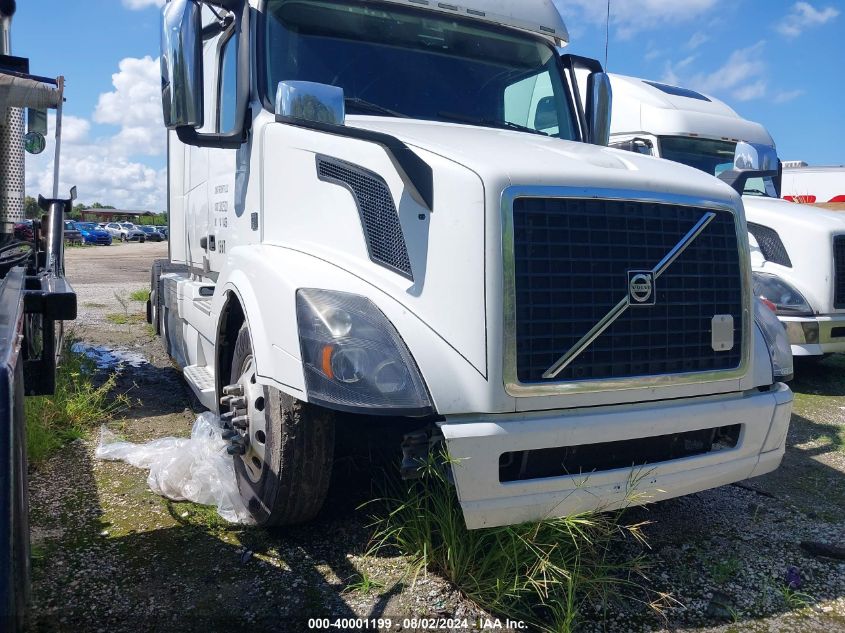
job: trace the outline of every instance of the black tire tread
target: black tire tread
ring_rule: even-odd
[[[256,485],[261,491],[262,501],[270,513],[250,504],[255,492],[240,460],[236,458],[236,471],[242,496],[258,524],[266,527],[298,524],[308,522],[318,514],[327,496],[333,466],[335,430],[333,412],[298,400],[271,387],[265,387],[266,416],[268,440],[267,447],[269,468],[265,467],[261,480]],[[240,330],[234,347],[231,374],[232,383],[236,381],[243,360],[253,352],[248,328],[245,323]]]

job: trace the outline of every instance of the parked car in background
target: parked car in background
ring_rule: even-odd
[[[23,222],[15,224],[14,229],[14,234],[15,238],[24,241],[30,242],[34,241],[34,237],[33,224],[32,220],[24,220]]]
[[[158,231],[156,227],[148,225],[142,225],[138,227],[138,228],[145,233],[147,240],[155,242],[160,242],[164,240],[164,236]]]
[[[65,242],[72,244],[83,244],[84,240],[82,234],[78,229],[74,221],[70,220],[65,220],[64,225],[64,236]]]
[[[93,222],[76,222],[76,226],[82,235],[84,242],[87,243],[101,245],[112,245],[112,237],[110,233]]]
[[[144,242],[146,239],[146,235],[131,223],[126,223],[110,222],[101,225],[114,239],[118,239],[124,242],[129,241],[135,241]]]
[[[169,237],[168,232],[169,234],[168,227],[166,226],[155,226],[156,230],[161,234],[166,241]]]

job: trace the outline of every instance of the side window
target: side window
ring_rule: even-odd
[[[559,123],[555,97],[549,73],[545,71],[535,75],[521,80],[506,87],[504,93],[504,119],[509,122],[545,132],[550,135],[559,135]]]
[[[237,90],[237,63],[238,37],[234,32],[225,42],[221,51],[218,90],[218,133],[223,134],[232,132],[236,128]]]

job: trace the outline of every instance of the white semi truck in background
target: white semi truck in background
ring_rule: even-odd
[[[742,180],[741,187],[750,240],[755,294],[770,301],[786,328],[794,356],[816,356],[845,351],[845,215],[780,199],[780,174]],[[689,89],[637,78],[610,74],[614,97],[610,145],[686,164],[715,176],[723,175],[733,167],[736,148],[742,142],[759,144],[775,153],[775,143],[769,133],[761,124],[744,119],[722,101]]]
[[[149,317],[203,405],[222,414],[242,497],[259,525],[295,523],[312,519],[323,504],[332,468],[336,421],[365,430],[375,415],[412,428],[402,445],[407,465],[444,441],[467,527],[496,526],[627,504],[634,466],[643,499],[660,500],[771,472],[782,460],[793,395],[783,381],[793,372],[791,355],[778,319],[752,298],[748,243],[741,199],[730,187],[690,168],[606,148],[612,98],[598,63],[557,53],[567,29],[552,2],[390,0],[377,2],[342,0],[171,0],[163,6],[162,99],[168,133],[170,257],[153,267]],[[580,67],[590,71],[584,107],[574,77]]]
[[[795,202],[811,204],[845,205],[845,166],[811,166],[803,161],[784,161],[781,195],[784,199]]]

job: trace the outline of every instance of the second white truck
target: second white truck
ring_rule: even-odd
[[[633,481],[643,501],[682,495],[769,472],[781,463],[793,396],[783,381],[793,371],[790,350],[775,315],[754,300],[742,200],[730,187],[690,168],[607,148],[611,100],[607,78],[594,61],[560,56],[556,47],[569,38],[562,17],[549,1],[467,0],[460,4],[410,0],[370,1],[334,0],[170,0],[163,8],[162,89],[169,144],[170,258],[153,268],[150,317],[202,403],[224,416],[241,493],[259,525],[307,522],[322,506],[332,470],[336,423],[366,430],[373,416],[385,416],[409,432],[403,444],[408,475],[433,444],[445,442],[466,524],[471,528],[509,524],[628,504]],[[591,72],[583,100],[571,80],[578,66]]]
[[[816,356],[845,351],[845,215],[780,199],[780,174],[774,176],[751,178],[745,182],[742,191],[751,248],[755,294],[769,300],[786,328],[794,356]],[[610,142],[612,146],[682,163],[717,177],[733,167],[737,145],[741,142],[754,143],[775,151],[775,143],[767,130],[758,123],[744,119],[722,101],[689,89],[637,78],[611,74],[614,98]]]

